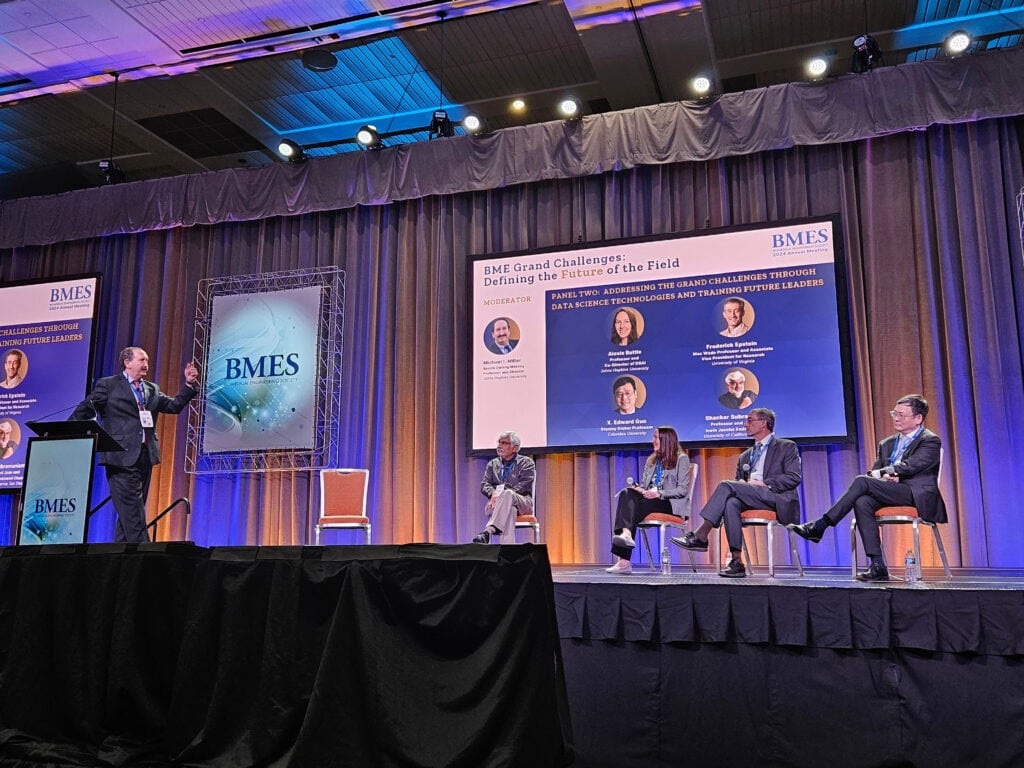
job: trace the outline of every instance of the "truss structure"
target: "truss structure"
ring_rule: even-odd
[[[337,465],[339,432],[335,427],[340,416],[345,286],[345,272],[337,267],[325,267],[263,274],[214,278],[200,281],[198,294],[194,359],[208,363],[213,305],[215,298],[222,296],[265,293],[316,286],[322,290],[317,330],[318,367],[316,383],[313,447],[309,449],[280,449],[203,452],[207,397],[197,397],[191,403],[188,422],[185,471],[196,474],[314,470]]]
[[[1022,254],[1024,254],[1024,186],[1017,195],[1017,208],[1019,232],[1021,242]]]

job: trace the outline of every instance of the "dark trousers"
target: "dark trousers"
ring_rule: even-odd
[[[120,542],[137,543],[150,541],[145,523],[145,508],[151,476],[152,466],[148,449],[143,446],[138,460],[131,467],[121,467],[106,465],[106,474],[113,504],[118,517],[115,533],[115,541]]]
[[[823,516],[834,527],[853,509],[865,553],[871,558],[882,558],[882,551],[878,526],[874,513],[880,508],[886,506],[914,506],[912,490],[905,484],[877,479],[861,474],[855,478],[846,491]]]
[[[776,494],[766,487],[739,481],[722,481],[717,487],[700,513],[701,517],[718,529],[724,520],[726,536],[730,550],[736,552],[742,550],[742,535],[741,512],[751,509],[767,509],[776,511]]]
[[[635,536],[637,524],[650,514],[657,512],[672,514],[671,503],[665,499],[646,499],[638,492],[628,489],[623,489],[617,495],[617,500],[613,533],[619,533],[626,528]],[[619,558],[630,559],[633,549],[613,545],[610,551]]]

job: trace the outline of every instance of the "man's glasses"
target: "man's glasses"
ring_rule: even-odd
[[[915,415],[913,412],[907,413],[902,412],[895,410],[891,410],[889,413],[890,416],[895,419],[907,419],[911,418]]]

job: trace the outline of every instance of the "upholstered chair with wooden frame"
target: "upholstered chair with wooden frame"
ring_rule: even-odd
[[[321,531],[325,529],[340,529],[363,530],[366,544],[371,544],[371,524],[366,512],[366,504],[368,488],[368,469],[340,468],[320,470],[320,507],[319,516],[315,529],[315,544],[320,545]]]

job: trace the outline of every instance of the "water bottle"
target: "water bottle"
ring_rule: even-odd
[[[912,582],[918,579],[916,560],[912,549],[908,549],[905,556],[904,582]]]
[[[661,575],[671,575],[671,566],[670,553],[668,547],[663,547],[661,554]]]

